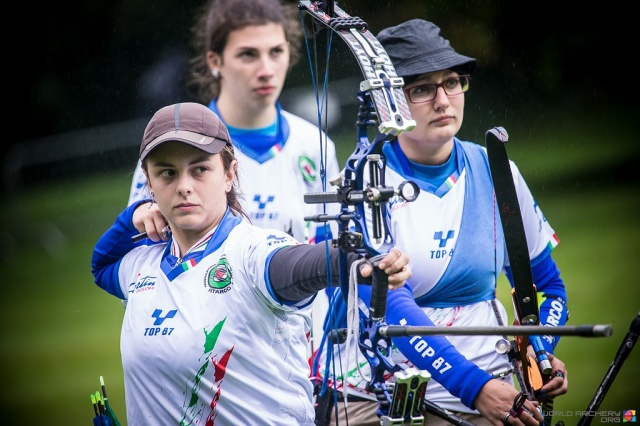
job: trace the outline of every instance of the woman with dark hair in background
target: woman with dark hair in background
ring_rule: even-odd
[[[253,224],[261,227],[284,230],[299,241],[313,243],[328,239],[323,225],[305,221],[303,217],[322,213],[322,204],[304,204],[303,194],[325,191],[320,172],[324,168],[328,177],[339,174],[339,169],[334,143],[323,134],[322,150],[318,142],[318,127],[282,109],[278,101],[288,72],[298,62],[302,32],[297,4],[281,4],[279,0],[214,0],[206,3],[198,15],[192,30],[194,55],[190,62],[189,87],[199,101],[206,105],[220,117],[228,128],[239,162],[238,172],[243,182],[242,206]],[[129,203],[149,196],[145,177],[138,163],[132,183]],[[329,209],[339,210],[338,205],[328,205]],[[335,234],[337,226],[332,225]]]

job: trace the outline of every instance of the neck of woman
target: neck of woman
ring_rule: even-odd
[[[228,125],[239,128],[248,129],[264,128],[272,124],[276,120],[277,110],[274,102],[267,105],[258,105],[256,104],[239,106],[237,101],[225,96],[221,93],[216,103],[221,116]]]
[[[441,142],[434,143],[425,141],[416,141],[402,136],[406,136],[402,134],[398,136],[398,142],[399,142],[403,152],[408,159],[416,163],[426,165],[435,166],[444,164],[449,160],[453,147],[453,138],[443,143]]]

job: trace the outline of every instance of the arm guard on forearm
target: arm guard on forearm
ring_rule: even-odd
[[[330,260],[331,283],[329,283],[329,272],[327,268],[326,249],[325,244],[301,244],[283,248],[273,255],[269,264],[269,277],[278,298],[285,303],[295,303],[310,297],[328,286],[337,286],[339,282],[339,250],[334,248],[329,250]],[[361,257],[354,253],[347,253],[347,260],[348,265]]]

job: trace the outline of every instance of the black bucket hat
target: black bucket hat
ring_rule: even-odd
[[[471,75],[477,69],[477,63],[476,59],[459,54],[452,48],[449,41],[440,35],[440,28],[431,22],[420,19],[412,19],[395,26],[386,28],[379,32],[377,38],[388,54],[398,75],[404,78],[406,84],[424,73],[452,69],[462,73]]]

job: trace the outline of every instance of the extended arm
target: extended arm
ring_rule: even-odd
[[[278,298],[285,303],[296,303],[312,296],[319,291],[329,286],[337,286],[339,278],[338,268],[339,249],[333,247],[329,250],[331,273],[331,283],[329,279],[326,261],[326,249],[324,244],[309,245],[303,244],[283,248],[272,256],[269,265],[269,279]],[[389,276],[389,285],[393,288],[401,287],[411,274],[407,257],[394,247],[381,262],[380,266]],[[364,264],[360,271],[359,282],[367,282],[372,270],[371,265]],[[348,267],[362,256],[353,253],[347,253]]]
[[[440,383],[452,394],[460,398],[465,405],[472,408],[474,400],[486,382],[492,377],[461,355],[445,336],[413,336],[392,338],[394,344],[410,362],[420,369],[429,371],[433,378]],[[387,313],[386,319],[389,324],[400,324],[410,326],[433,326],[434,324],[416,303],[411,292],[405,291],[393,291],[388,294]],[[369,296],[366,292],[366,287],[359,291],[359,296],[365,301],[369,301]]]

